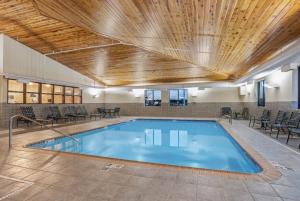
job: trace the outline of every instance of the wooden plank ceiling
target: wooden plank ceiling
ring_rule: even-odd
[[[44,0],[9,0],[0,2],[0,31],[43,53],[56,52],[49,56],[72,68],[108,86],[154,84],[164,83],[230,80],[237,79],[246,73],[252,67],[262,63],[273,56],[276,52],[300,36],[300,0],[151,0],[66,0],[62,1]],[[114,44],[119,42],[124,43],[100,48],[99,45]],[[95,46],[94,48],[80,49]]]

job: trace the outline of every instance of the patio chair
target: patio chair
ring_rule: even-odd
[[[119,115],[120,111],[120,108],[119,107],[115,107],[113,112],[113,116],[118,117],[120,117],[120,113]]]
[[[52,127],[53,125],[53,120],[49,120],[45,119],[36,118],[36,116],[32,107],[30,106],[23,107],[24,106],[20,107],[20,108],[22,115],[26,117],[36,121],[42,124],[51,123],[52,123]],[[17,121],[17,128],[18,126],[20,121],[21,121],[27,124],[28,127],[30,123],[31,125],[32,123],[32,122],[23,118],[18,118]]]
[[[49,106],[49,112],[47,116],[47,119],[52,119],[54,121],[58,122],[60,120],[64,120],[66,123],[70,118],[66,116],[64,116],[62,115],[58,107],[59,106]]]
[[[258,116],[254,116],[250,117],[250,121],[249,125],[250,127],[252,121],[252,126],[253,128],[255,124],[259,124],[262,126],[260,127],[265,127],[266,129],[266,126],[264,122],[267,122],[271,120],[271,110],[263,110],[263,111],[262,115],[257,117]]]
[[[98,113],[102,116],[100,117],[104,117],[103,118],[107,115],[106,111],[104,107],[100,107],[102,108],[97,108]]]
[[[286,129],[293,128],[298,128],[300,120],[300,113],[296,112],[293,112],[293,114],[291,114],[290,118],[287,120],[284,126]]]
[[[229,122],[232,123],[232,113],[233,115],[231,107],[222,107],[221,110],[221,115],[220,116],[221,118],[225,118],[229,119]]]
[[[283,128],[284,128],[284,125],[287,119],[288,113],[288,112],[281,111],[279,110],[276,117],[274,121],[264,121],[264,122],[266,126],[266,129],[269,125],[270,127],[270,136],[272,133],[274,128],[275,130],[276,128],[277,132],[276,138],[278,138],[278,136],[281,129],[284,133],[285,132]]]
[[[245,107],[246,108],[243,108],[242,112],[234,112],[234,117],[237,119],[248,119],[249,117],[249,109]]]
[[[300,115],[299,112],[297,116],[296,114],[296,116],[293,123],[289,122],[291,123],[287,125],[288,133],[288,135],[286,143],[287,145],[290,139],[290,136],[294,136],[295,135],[300,136],[300,130],[299,126],[300,120]],[[300,148],[300,143],[299,145],[299,150]]]

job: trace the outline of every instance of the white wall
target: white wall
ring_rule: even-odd
[[[82,102],[85,103],[104,103],[105,99],[105,93],[102,91],[98,91],[98,89],[96,94],[92,92],[94,91],[93,88],[87,88],[82,90]],[[96,95],[98,96],[95,96]]]
[[[279,70],[278,70],[269,75],[259,79],[259,80],[254,81],[251,85],[247,85],[248,91],[247,95],[243,96],[241,96],[241,100],[244,102],[256,102],[257,100],[257,81],[261,80],[265,80],[265,83],[275,86],[276,84],[279,88],[265,88],[266,102],[285,102],[296,101],[295,98],[298,97],[294,95],[295,91],[293,85],[293,80],[295,80],[295,77],[293,71],[283,72]]]
[[[194,102],[240,102],[240,97],[238,93],[238,88],[234,87],[229,87],[231,88],[210,88],[203,90],[201,90],[197,92],[197,96],[192,96],[190,92],[188,101],[191,103]],[[108,103],[144,103],[144,97],[143,93],[140,97],[135,97],[133,93],[129,90],[125,89],[119,89],[117,90],[106,91],[105,94],[105,102]],[[168,90],[164,89],[162,91],[162,102],[168,103],[169,99]]]

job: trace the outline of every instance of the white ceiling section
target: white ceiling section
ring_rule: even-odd
[[[9,37],[2,34],[0,38],[0,52],[1,53],[0,60],[3,56],[3,70],[1,74],[8,78],[41,82],[81,87],[104,87],[98,84],[96,85],[93,80],[83,75],[78,72],[73,70],[54,60],[28,47]]]

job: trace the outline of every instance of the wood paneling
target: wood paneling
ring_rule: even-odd
[[[42,0],[35,0],[42,14],[82,27],[88,30],[120,40],[151,51],[160,53],[182,61],[186,61],[211,70],[228,74],[232,77],[239,77],[251,67],[264,61],[281,48],[300,36],[300,0],[294,0],[121,0],[66,0],[62,1]]]
[[[226,75],[214,73],[205,69],[189,63],[179,61],[175,59],[160,56],[160,55],[143,50],[134,46],[122,45],[109,46],[111,47],[90,49],[81,51],[77,51],[66,53],[51,55],[50,57],[86,75],[95,79],[101,80],[108,85],[122,85],[143,84],[159,83],[184,82],[218,80],[229,79]]]
[[[47,53],[67,49],[80,48],[87,47],[91,45],[97,45],[108,44],[112,42],[111,38],[102,37],[87,31],[79,27],[71,26],[63,22],[46,17],[40,14],[33,4],[32,0],[0,0],[0,33],[3,33],[36,50],[42,53]]]
[[[71,50],[77,50],[64,53],[58,53],[49,56],[77,71],[107,85],[135,85],[180,82],[189,82],[231,80],[241,77],[252,67],[257,65],[272,57],[278,50],[300,36],[300,0],[294,0],[66,0],[62,1],[44,0],[1,0],[0,5],[0,32],[8,35],[30,47],[42,53],[47,53]],[[128,44],[100,48],[80,49],[84,48],[120,42]]]

